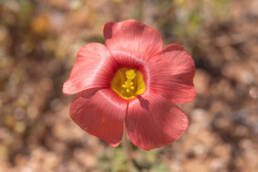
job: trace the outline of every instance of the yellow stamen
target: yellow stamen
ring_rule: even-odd
[[[140,71],[133,69],[124,68],[120,68],[115,74],[111,82],[111,88],[121,97],[127,100],[135,97],[138,95],[142,94],[145,90],[145,85],[142,73]]]

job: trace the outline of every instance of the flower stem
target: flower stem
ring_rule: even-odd
[[[132,151],[132,147],[131,147],[129,139],[127,133],[125,133],[123,137],[122,145],[123,147],[124,152],[127,158],[128,164],[128,166],[129,168],[133,166],[133,160]]]

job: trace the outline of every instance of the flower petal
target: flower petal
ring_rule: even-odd
[[[78,124],[81,128],[89,133],[102,139],[107,143],[112,146],[117,146],[120,144],[123,134],[123,119],[124,121],[127,106],[127,102],[119,97],[114,92],[109,89],[103,89],[98,91],[92,90],[94,91],[87,91],[80,94],[75,98],[70,107],[70,115],[74,122]]]
[[[66,94],[74,94],[80,92],[80,91],[92,88],[102,88],[109,87],[109,82],[115,71],[117,65],[114,59],[111,57],[109,52],[105,46],[99,43],[90,43],[81,48],[81,49],[78,54],[77,57],[76,61],[69,78],[64,84],[63,87],[63,93]]]
[[[130,56],[132,56],[143,59],[147,59],[154,55],[154,54],[162,49],[163,42],[160,34],[157,30],[137,21],[133,20],[124,20],[126,21],[118,22],[119,23],[112,22],[106,23],[103,30],[104,34],[104,37],[106,44],[114,58],[115,58],[121,54],[127,54]]]
[[[189,54],[181,45],[177,44],[170,44],[160,52],[153,57],[148,61],[149,75],[149,87],[153,90],[166,97],[170,99],[175,103],[186,103],[192,101],[195,96],[195,91],[193,83],[193,79],[195,71],[194,62],[192,58]]]
[[[133,100],[129,103],[128,110],[126,117],[126,126],[127,132],[132,142],[139,147],[143,149],[148,150],[159,147],[167,145],[179,138],[183,133],[186,129],[188,125],[188,119],[186,115],[175,105],[168,100],[161,96],[156,95],[152,93],[146,96],[146,95]]]

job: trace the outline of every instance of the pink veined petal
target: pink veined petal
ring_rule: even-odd
[[[114,147],[118,146],[120,144],[123,134],[123,123],[125,116],[127,106],[127,102],[119,97],[114,92],[109,89],[103,89],[96,91],[87,91],[78,95],[73,101],[70,107],[70,115],[74,122],[78,124],[81,128],[91,134],[104,140],[105,142]]]
[[[74,94],[79,92],[83,90],[94,88],[104,88],[109,87],[109,82],[113,75],[115,71],[117,63],[115,61],[111,56],[109,52],[105,46],[99,43],[89,43],[80,49],[78,53],[77,58],[70,75],[68,80],[64,83],[63,88],[63,94]]]
[[[131,101],[128,106],[128,112],[126,116],[126,121],[125,121],[127,132],[132,142],[137,146],[145,150],[149,150],[155,148],[167,145],[171,143],[180,137],[186,129],[188,125],[188,119],[184,112],[175,105],[168,100],[161,96],[151,93],[147,93],[139,98]]]
[[[195,96],[195,91],[193,83],[193,78],[195,73],[195,69],[194,62],[192,58],[186,50],[181,45],[177,44],[170,44],[160,52],[151,58],[148,62],[148,70],[149,72],[148,77],[148,81],[149,87],[157,93],[162,95],[170,100],[175,103],[186,103],[192,101]]]
[[[122,57],[120,55],[124,56],[124,55],[135,58],[145,59],[149,58],[162,49],[163,42],[160,34],[157,30],[137,21],[133,20],[127,20],[120,22],[116,23],[114,22],[110,22],[105,24],[103,29],[105,42],[113,57],[117,59]]]

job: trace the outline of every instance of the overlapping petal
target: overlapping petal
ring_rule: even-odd
[[[109,144],[114,147],[120,144],[123,134],[123,122],[126,114],[127,102],[119,97],[116,93],[108,89],[103,89],[97,91],[93,90],[84,92],[80,94],[75,98],[70,107],[70,115],[74,122],[78,124],[81,128],[89,133],[98,137],[102,139]]]
[[[165,98],[161,96],[157,95],[153,93],[146,93],[142,96],[139,96],[138,98],[131,101],[128,106],[128,110],[125,122],[126,126],[127,132],[132,142],[139,147],[143,149],[148,150],[159,147],[164,146],[169,144],[180,137],[188,126],[188,119],[184,112],[180,110],[177,106]]]
[[[154,55],[154,54],[162,49],[163,42],[160,33],[156,30],[146,25],[141,23],[134,20],[126,20],[118,23],[112,22],[106,23],[103,30],[105,42],[111,53],[114,58],[118,59],[122,56],[137,58],[142,59],[147,59]]]
[[[63,94],[74,94],[79,92],[85,90],[92,88],[102,88],[109,87],[110,81],[112,78],[114,71],[115,73],[117,63],[115,61],[110,55],[109,51],[107,49],[104,45],[97,43],[91,43],[84,46],[78,53],[77,58],[70,75],[68,80],[64,83],[63,88]]]
[[[151,89],[167,98],[171,99],[175,103],[186,103],[193,100],[195,96],[195,91],[193,83],[193,79],[195,71],[194,63],[192,58],[189,54],[181,45],[177,44],[170,44],[160,52],[151,58],[148,62],[148,84]]]

